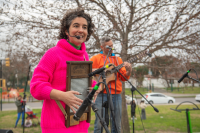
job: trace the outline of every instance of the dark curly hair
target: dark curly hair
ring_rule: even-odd
[[[82,17],[86,19],[88,24],[88,34],[86,40],[87,41],[88,41],[90,37],[93,32],[94,28],[94,23],[93,25],[92,20],[90,16],[91,15],[86,14],[83,9],[76,9],[74,10],[66,13],[63,18],[60,22],[61,22],[61,26],[60,27],[58,39],[68,39],[68,34],[67,36],[65,32],[66,30],[69,31],[69,28],[73,20],[78,17]]]

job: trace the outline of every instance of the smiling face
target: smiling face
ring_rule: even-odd
[[[69,43],[70,42],[78,46],[82,44],[81,43],[85,42],[86,39],[88,34],[88,29],[87,31],[88,27],[87,20],[85,18],[81,17],[76,17],[72,22],[69,28],[69,34],[68,34],[67,30],[65,31],[66,35],[68,35],[69,39]],[[72,36],[80,36],[80,39],[78,39],[75,37],[71,37]],[[70,34],[70,36],[69,35]]]

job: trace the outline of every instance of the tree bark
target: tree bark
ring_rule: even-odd
[[[123,81],[122,88],[122,94],[121,92],[122,100],[122,110],[121,123],[122,121],[121,133],[130,133],[129,120],[128,121],[129,116],[128,118],[127,107],[125,97],[125,84]]]

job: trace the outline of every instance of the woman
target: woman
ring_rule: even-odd
[[[82,10],[76,10],[66,13],[61,21],[61,26],[59,35],[58,39],[60,39],[55,47],[49,49],[44,55],[35,69],[31,82],[30,87],[31,85],[31,92],[32,96],[39,100],[44,100],[41,117],[41,123],[42,133],[72,133],[81,132],[83,133],[88,132],[89,124],[85,121],[80,122],[78,125],[72,126],[68,128],[65,127],[65,117],[56,103],[55,100],[59,100],[65,109],[65,105],[66,103],[75,114],[74,108],[78,109],[78,105],[80,106],[83,101],[74,95],[79,95],[79,92],[73,91],[66,91],[66,68],[67,66],[66,61],[89,61],[88,55],[86,51],[86,47],[84,42],[89,40],[90,37],[93,32],[94,26],[92,22],[91,17]]]
[[[16,128],[21,115],[22,113],[22,121],[21,126],[25,125],[23,124],[24,120],[23,122],[24,117],[23,104],[23,100],[21,95],[19,95],[16,101],[15,102],[15,103],[17,107],[17,113],[18,111],[17,119],[15,125],[14,129],[15,128]]]
[[[146,114],[145,109],[147,106],[144,102],[144,100],[141,100],[140,105],[139,105],[142,111],[141,112],[141,118],[142,120],[146,120]]]

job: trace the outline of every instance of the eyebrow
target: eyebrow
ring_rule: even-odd
[[[72,25],[77,25],[75,24],[80,25],[79,23],[75,23]],[[85,24],[84,24],[83,26],[89,26]]]

